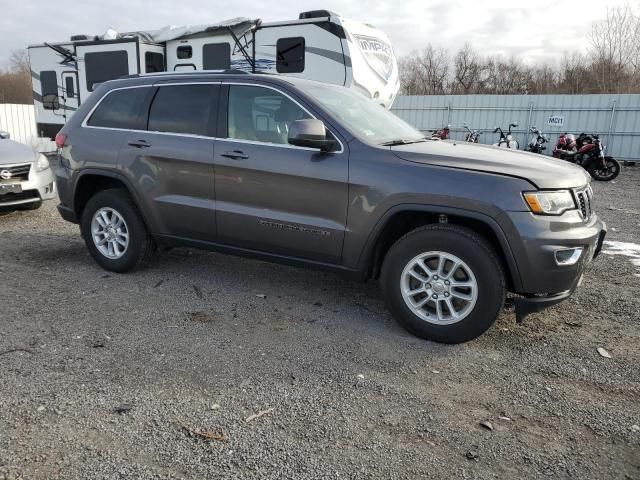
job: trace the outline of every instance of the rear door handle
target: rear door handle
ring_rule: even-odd
[[[128,142],[128,145],[138,148],[146,148],[152,146],[144,140],[138,140],[136,141],[132,141]]]
[[[243,152],[239,150],[236,150],[232,151],[228,151],[220,155],[223,157],[234,159],[248,159],[250,155],[248,155]]]

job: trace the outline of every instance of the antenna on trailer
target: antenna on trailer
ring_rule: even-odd
[[[68,65],[76,62],[75,56],[73,52],[59,45],[54,45],[46,43],[44,44],[50,48],[63,57],[62,61],[59,63],[62,65]]]

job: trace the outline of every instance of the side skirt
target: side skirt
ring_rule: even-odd
[[[166,235],[153,235],[157,242],[164,246],[171,247],[189,247],[260,260],[274,263],[323,271],[334,273],[351,280],[363,282],[367,280],[365,273],[359,270],[346,267],[339,265],[320,262],[305,259],[297,257],[292,257],[260,251],[236,247],[224,244],[187,239],[182,237],[178,237]]]

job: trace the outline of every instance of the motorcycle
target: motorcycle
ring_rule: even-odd
[[[446,125],[446,126],[436,131],[432,131],[431,138],[432,140],[436,140],[438,139],[442,140],[446,140],[450,138],[450,129],[451,125]]]
[[[471,130],[468,126],[468,124],[464,123],[463,126],[466,130],[467,132],[465,135],[464,141],[466,142],[473,143],[479,143],[479,136],[482,133],[476,130]]]
[[[495,127],[494,133],[499,133],[500,135],[499,141],[492,145],[504,148],[519,149],[519,143],[513,139],[511,129],[512,127],[516,128],[519,124],[514,122],[509,124],[508,132],[506,135],[500,127]]]
[[[541,154],[545,150],[547,146],[543,145],[549,141],[549,137],[542,133],[536,126],[530,127],[530,132],[533,134],[527,148],[524,150],[534,153]]]
[[[605,155],[605,149],[598,135],[581,133],[576,139],[574,135],[565,133],[559,136],[558,140],[552,154],[553,157],[574,163],[583,167],[595,180],[602,181],[610,181],[616,178],[620,172],[620,163],[612,157]]]

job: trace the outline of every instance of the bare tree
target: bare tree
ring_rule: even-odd
[[[402,88],[405,93],[415,95],[429,95],[442,94],[446,93],[448,82],[450,63],[448,53],[443,49],[435,48],[430,44],[420,53],[413,52],[410,56],[405,58],[400,61],[401,77]]]
[[[458,51],[454,58],[454,73],[455,81],[452,89],[454,93],[468,94],[473,92],[482,90],[483,76],[485,72],[485,67],[482,63],[482,61],[477,52],[473,49],[469,43],[466,43],[462,49]]]
[[[12,52],[8,65],[4,71],[0,71],[0,103],[17,103],[28,104],[33,102],[32,92],[30,68],[26,51],[21,50]]]
[[[603,21],[595,23],[592,27],[589,37],[591,48],[590,52],[594,58],[593,62],[595,77],[600,93],[606,93],[610,92],[623,93],[627,92],[634,82],[634,78],[638,73],[639,53],[638,49],[640,30],[640,20],[632,11],[629,5],[624,7],[608,8],[606,17]]]

